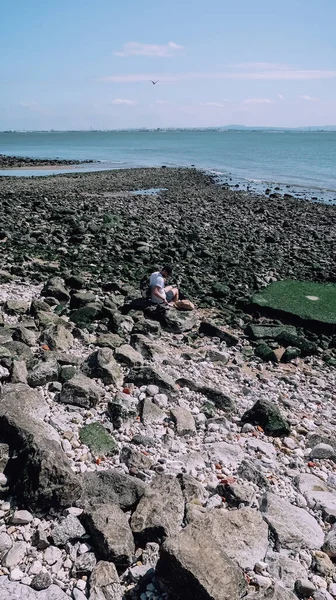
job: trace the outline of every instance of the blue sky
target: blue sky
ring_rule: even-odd
[[[17,0],[2,7],[0,25],[0,129],[70,129],[142,127],[215,126],[236,123],[252,126],[299,126],[336,124],[336,0],[207,0],[125,0],[118,2],[111,0],[58,0],[54,2],[43,0]],[[151,79],[159,80],[154,86]]]

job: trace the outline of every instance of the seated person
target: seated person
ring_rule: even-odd
[[[171,265],[165,265],[161,271],[155,272],[151,274],[149,283],[150,289],[150,297],[152,302],[156,304],[161,304],[168,305],[177,302],[179,299],[179,293],[178,289],[171,286],[165,286],[166,279],[172,274],[172,269]]]

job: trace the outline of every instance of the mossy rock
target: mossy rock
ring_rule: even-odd
[[[269,311],[287,316],[305,323],[315,325],[319,324],[329,331],[336,330],[336,285],[334,284],[292,280],[286,280],[273,283],[252,297],[252,302],[262,311]]]
[[[90,424],[86,425],[80,429],[79,434],[80,441],[84,444],[88,446],[94,455],[114,455],[117,451],[117,444],[113,437],[109,434],[103,425],[98,422],[95,422]]]

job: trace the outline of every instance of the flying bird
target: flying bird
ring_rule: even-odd
[[[158,83],[158,80],[156,81],[151,80],[152,84],[155,85]]]

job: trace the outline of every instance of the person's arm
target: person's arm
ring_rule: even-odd
[[[153,289],[153,295],[163,301],[164,304],[168,304],[167,300],[166,299],[164,289],[158,286],[154,286]]]

